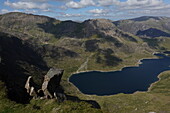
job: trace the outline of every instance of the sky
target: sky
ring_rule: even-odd
[[[22,12],[35,14],[40,15],[44,15],[52,17],[61,20],[66,20],[83,21],[88,19],[101,18],[109,19],[113,20],[117,20],[133,18],[143,16],[170,16],[170,0],[0,0],[0,14],[2,14],[10,12]]]

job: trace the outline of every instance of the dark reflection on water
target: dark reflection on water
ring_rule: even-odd
[[[123,71],[105,72],[99,72],[95,71],[82,73],[72,75],[69,80],[83,93],[87,94],[104,95],[111,95],[121,93],[129,94],[133,93],[137,91],[147,91],[151,83],[153,83],[158,80],[158,77],[157,76],[162,72],[168,70],[170,70],[170,57],[166,56],[162,54],[156,54],[155,55],[161,57],[158,59],[144,59],[140,61],[143,63],[138,66],[140,67],[126,67],[121,70]]]

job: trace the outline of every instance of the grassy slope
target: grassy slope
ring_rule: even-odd
[[[170,107],[169,109],[170,103],[170,96],[169,94],[170,90],[169,86],[170,86],[169,82],[170,76],[170,71],[166,72],[165,72],[160,75],[161,80],[158,82],[153,84],[152,88],[150,88],[150,91],[146,92],[137,92],[133,94],[121,94],[110,96],[99,96],[85,95],[79,92],[75,87],[70,84],[71,85],[67,86],[69,89],[66,88],[66,92],[77,96],[83,99],[88,99],[95,100],[101,105],[103,112],[108,113],[125,113],[129,112],[134,113],[138,112],[139,113],[158,112],[170,112]],[[88,65],[91,65],[92,63],[91,70],[95,69],[108,71],[109,70],[116,70],[120,69],[124,66],[129,66],[137,63],[138,60],[142,58],[149,58],[154,57],[149,54],[144,53],[142,54],[137,54],[129,55],[129,57],[125,56],[123,56],[125,60],[124,61],[124,62],[117,66],[112,68],[108,67],[102,67],[98,68],[100,67],[92,64],[94,63],[92,58]],[[163,38],[166,40],[160,43],[159,44],[159,45],[168,49],[169,50],[170,49],[168,44],[165,42],[169,42],[170,39],[166,38]],[[71,73],[66,73],[64,77],[64,78],[68,78],[70,74]]]
[[[159,45],[162,47],[167,48],[167,50],[170,50],[170,38],[168,37],[169,38],[160,37],[157,39],[163,39],[163,40]]]
[[[75,95],[80,92],[77,92],[75,88],[72,84],[68,83],[68,78],[80,68],[82,64],[88,60],[87,64],[87,68],[83,68],[80,70],[78,71],[88,71],[95,70],[104,71],[119,70],[123,68],[124,67],[130,66],[137,65],[139,60],[145,58],[152,58],[156,57],[152,55],[152,52],[154,51],[149,52],[146,50],[140,51],[140,49],[134,53],[132,53],[128,54],[123,52],[119,52],[119,50],[116,51],[115,54],[117,57],[123,59],[123,62],[120,62],[119,65],[115,66],[108,66],[102,63],[101,64],[97,63],[96,62],[96,56],[97,52],[89,52],[85,51],[85,48],[77,46],[72,45],[72,42],[71,44],[67,44],[70,43],[72,41],[76,42],[77,41],[83,43],[88,40],[91,40],[91,38],[89,39],[79,39],[81,40],[75,39],[63,39],[65,38],[61,39],[56,42],[55,42],[57,46],[60,46],[70,50],[74,51],[80,55],[80,57],[76,58],[63,57],[63,58],[56,61],[55,59],[45,58],[45,59],[48,63],[49,67],[54,67],[61,68],[65,70],[65,72],[62,79],[62,85],[64,88],[66,93],[74,95]],[[103,46],[99,48],[110,48],[115,51],[115,47],[113,46],[109,46],[112,44],[109,42],[104,42],[106,43],[101,43],[98,45]],[[139,39],[139,45],[142,45],[144,42]],[[129,41],[125,41],[130,45],[131,45],[131,42]],[[135,45],[137,49],[138,47],[140,47]]]
[[[154,83],[148,92],[137,92],[133,94],[121,94],[110,96],[93,96],[81,95],[82,98],[88,99],[92,99],[97,100],[101,106],[104,113],[128,113],[126,112],[134,113],[138,113],[159,112],[163,112],[167,113],[170,112],[170,107],[169,109],[170,103],[170,81],[169,83],[170,77],[170,71],[168,71],[163,73],[159,75],[160,81]],[[0,84],[0,112],[5,113],[12,113],[10,112],[19,113],[24,111],[27,113],[44,113],[48,112],[55,113],[55,112],[62,113],[80,113],[78,112],[87,113],[99,113],[102,111],[90,108],[90,105],[83,102],[79,103],[72,102],[68,101],[65,102],[60,104],[56,102],[53,100],[33,100],[27,105],[23,105],[17,104],[14,102],[12,102],[6,98],[5,89],[2,82]]]
[[[57,68],[61,68],[65,70],[64,75],[62,79],[62,86],[64,86],[65,92],[72,95],[80,97],[81,99],[85,99],[96,100],[101,105],[102,109],[105,113],[114,112],[137,112],[139,113],[155,111],[156,112],[164,111],[168,111],[170,104],[169,95],[165,95],[169,91],[168,87],[168,79],[170,78],[170,74],[166,74],[166,79],[163,79],[157,83],[153,85],[153,88],[148,92],[139,92],[131,95],[121,94],[110,96],[93,96],[85,95],[81,93],[71,84],[67,81],[71,74],[77,71],[80,66],[89,58],[87,70],[83,69],[80,71],[95,70],[102,70],[107,71],[112,70],[116,70],[120,69],[125,66],[129,66],[137,64],[138,60],[144,58],[153,58],[152,53],[148,53],[147,51],[143,51],[138,53],[128,54],[117,52],[116,55],[120,58],[125,60],[117,66],[113,67],[106,66],[101,64],[96,64],[95,59],[95,52],[85,52],[84,49],[80,49],[79,46],[72,46],[69,44],[67,44],[63,47],[68,49],[73,50],[81,54],[80,58],[76,58],[72,59],[66,57],[57,61],[45,58],[48,62],[50,66],[56,66]],[[1,82],[0,87],[0,111],[5,113],[10,112],[14,112],[19,113],[24,111],[28,113],[28,112],[32,113],[37,112],[50,112],[48,111],[55,112],[64,113],[77,112],[92,113],[93,111],[98,113],[101,110],[92,109],[89,104],[82,102],[83,103],[78,103],[67,101],[61,104],[56,103],[52,100],[32,100],[30,104],[24,105],[17,104],[8,100],[5,96],[3,85]],[[34,31],[28,30],[24,31],[24,33],[31,36],[32,33],[35,37],[33,38],[40,37],[50,37],[51,41],[47,42],[59,46],[60,42],[64,42],[64,41],[57,39],[53,35],[48,33],[44,33],[43,31],[38,29],[34,29]],[[169,45],[170,39],[165,39],[160,45],[170,50],[170,46]],[[101,49],[110,46],[108,42],[101,45]],[[144,42],[140,41],[138,42],[142,44]],[[39,36],[34,35],[39,33]],[[91,38],[97,38],[96,36]],[[129,42],[125,42],[127,43],[132,44]],[[40,107],[42,109],[39,109],[39,105]],[[61,43],[62,47],[63,43]],[[164,77],[164,75],[160,77]]]
[[[139,113],[155,111],[154,112],[166,111],[168,112],[170,104],[170,99],[169,95],[165,95],[169,90],[167,86],[168,86],[168,79],[170,79],[170,72],[167,72],[167,74],[162,74],[161,78],[166,78],[153,85],[153,88],[148,92],[138,92],[134,94],[129,95],[125,94],[121,94],[110,96],[93,96],[85,95],[79,92],[72,84],[68,84],[67,78],[72,74],[70,73],[76,72],[82,63],[86,61],[86,57],[87,58],[93,53],[87,52],[85,53],[87,54],[82,54],[82,59],[77,58],[75,59],[63,58],[68,60],[68,62],[63,62],[63,60],[56,62],[51,61],[51,65],[55,65],[52,63],[56,63],[55,66],[66,70],[63,79],[62,83],[65,89],[65,93],[80,97],[82,99],[95,100],[101,105],[102,109],[103,112],[107,113],[120,112],[118,113],[137,112]],[[26,105],[23,105],[17,104],[8,100],[5,96],[4,91],[3,85],[1,82],[0,87],[1,91],[0,96],[0,112],[6,113],[10,112],[14,112],[18,113],[22,111],[25,111],[26,113],[43,112],[47,112],[47,111],[63,113],[71,112],[75,113],[78,112],[91,113],[95,112],[97,113],[101,110],[97,110],[92,108],[91,109],[89,104],[83,102],[79,103],[67,101],[61,104],[58,103],[53,100],[32,100],[30,104]],[[106,66],[105,68],[100,65],[96,65],[93,56],[91,56],[88,65],[91,65],[91,67],[88,67],[88,70],[106,70],[104,71],[112,70],[116,70],[120,69],[124,66],[129,66],[137,63],[138,59],[145,58],[154,57],[149,54],[144,53],[138,54],[130,54],[129,56],[119,53],[120,57],[125,60],[121,64],[115,67],[108,67]],[[168,48],[166,44],[162,43],[161,44]],[[80,54],[83,50],[79,50]],[[85,71],[87,70],[82,70]],[[166,77],[163,76],[165,75]]]
[[[34,99],[30,101],[30,104],[22,105],[23,104],[18,104],[7,99],[6,94],[6,90],[3,83],[1,81],[0,83],[0,113],[81,113],[101,113],[101,110],[97,109],[91,108],[91,105],[84,102],[79,102],[66,101],[62,103],[58,103],[54,100],[34,100]]]
[[[72,59],[67,57],[56,62],[57,61],[51,61],[47,58],[45,59],[49,61],[49,65],[64,69],[65,71],[64,75],[62,79],[62,85],[64,88],[66,93],[71,95],[80,97],[82,99],[92,100],[96,100],[101,106],[103,111],[107,113],[108,112],[118,111],[121,109],[116,109],[111,107],[114,106],[115,101],[126,101],[126,98],[130,100],[126,102],[129,103],[133,98],[128,95],[124,98],[121,98],[125,96],[120,95],[118,95],[107,97],[88,96],[80,93],[72,84],[68,83],[68,78],[72,73],[77,71],[77,70],[81,65],[81,64],[85,62],[88,57],[89,57],[88,68],[88,70],[106,70],[104,71],[112,70],[116,70],[120,69],[124,66],[129,66],[137,63],[139,59],[152,57],[151,53],[140,53],[142,54],[136,53],[128,55],[122,53],[118,53],[118,57],[119,55],[124,61],[116,67],[102,66],[102,64],[97,64],[95,63],[95,59],[93,55],[91,57],[91,54],[95,54],[96,53],[86,52],[84,54],[84,50],[82,50],[78,48],[73,48],[69,46],[69,49],[73,49],[77,51],[79,53],[81,53],[81,57],[79,58]],[[58,103],[53,100],[31,100],[30,104],[26,105],[23,105],[17,104],[8,100],[5,96],[3,87],[1,87],[1,91],[0,92],[4,95],[1,95],[0,104],[1,102],[0,112],[4,112],[5,113],[10,112],[14,112],[18,113],[22,111],[24,111],[28,113],[41,112],[47,112],[47,111],[63,113],[72,112],[82,112],[87,113],[100,112],[100,110],[97,110],[92,108],[91,109],[89,104],[83,102],[79,103],[67,101],[61,104]],[[0,86],[3,86],[2,82]],[[84,71],[88,71],[86,70],[81,70]],[[119,99],[116,97],[119,96]],[[68,62],[63,62],[66,61]],[[129,109],[124,109],[127,110]]]
[[[133,94],[119,94],[111,96],[93,96],[85,95],[87,96],[81,95],[82,98],[90,99],[88,98],[96,100],[102,107],[103,112],[106,113],[142,113],[155,112],[157,113],[162,112],[169,113],[170,111],[170,81],[169,83],[170,77],[170,71],[168,71],[161,74],[160,75],[160,81],[157,82],[153,84],[149,91],[145,92],[137,92]]]

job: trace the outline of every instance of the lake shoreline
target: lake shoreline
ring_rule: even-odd
[[[139,59],[137,63],[133,65],[128,66],[124,66],[120,69],[118,70],[114,69],[116,70],[109,70],[105,71],[101,70],[89,70],[85,71],[75,72],[72,74],[71,75],[68,79],[68,82],[74,86],[77,90],[77,91],[86,96],[102,96],[100,95],[92,94],[87,94],[83,93],[71,82],[69,81],[71,80],[69,80],[72,75],[74,74],[78,74],[90,72],[112,72],[121,71],[125,68],[134,67],[140,67],[138,66],[143,63],[141,62],[142,60],[151,59],[159,59],[156,55],[156,57],[153,55],[161,52],[154,52],[152,53],[153,57],[149,58],[145,58]],[[162,73],[167,72],[165,71],[163,72],[162,72],[157,76],[158,80],[150,84],[150,85],[146,91],[136,91],[133,93],[129,93],[132,94],[133,94],[141,92],[147,92],[151,91],[151,89],[153,86],[155,84],[161,80],[161,77],[160,77]],[[125,93],[117,93],[119,94],[107,95],[102,95],[103,96],[111,96],[121,94],[127,94]]]
[[[125,68],[132,67],[140,67],[138,66],[143,63],[141,62],[142,60],[151,59],[156,59],[158,58],[153,55],[161,52],[154,52],[152,53],[153,57],[149,58],[143,58],[138,60],[138,62],[133,65],[130,65],[128,66],[125,65],[120,69],[115,70],[117,69],[114,70],[105,70],[107,71],[101,70],[90,70],[75,72],[74,71],[71,75],[75,74],[79,74],[89,72],[95,72],[93,71],[98,72],[110,72],[121,71]],[[70,77],[69,76],[69,78],[70,78]]]
[[[159,80],[151,84],[147,91],[148,92],[150,92],[152,87],[154,86],[152,85],[154,85],[160,81],[161,81],[161,77],[163,73],[170,71],[170,70],[166,71],[165,71],[161,73],[157,76]]]

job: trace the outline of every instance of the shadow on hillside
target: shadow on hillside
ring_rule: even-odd
[[[16,37],[3,33],[0,32],[0,55],[1,59],[0,68],[0,79],[5,82],[5,83],[7,87],[8,98],[19,103],[28,103],[30,98],[26,91],[26,90],[24,87],[27,80],[28,76],[32,76],[36,78],[37,78],[37,75],[44,75],[48,69],[47,65],[46,64],[43,60],[41,56],[36,53],[30,46],[30,45],[22,41]],[[41,79],[41,77],[38,78]]]
[[[161,20],[159,17],[149,16],[141,16],[143,17],[133,18],[135,19],[131,19],[129,20],[136,21],[140,21],[138,22],[142,21],[146,21],[150,19]]]
[[[141,36],[145,36],[153,38],[162,36],[166,37],[170,37],[170,34],[155,28],[149,28],[149,29],[141,31],[141,30],[138,31],[136,35]]]
[[[44,31],[44,32],[52,34],[57,38],[64,37],[78,37],[81,30],[81,24],[76,22],[74,22],[70,20],[69,21],[65,21],[59,22],[55,24],[54,25],[55,21],[49,21],[45,23],[41,24],[37,24],[38,27],[43,29]]]
[[[92,109],[93,108],[101,109],[100,105],[95,101],[93,100],[82,100],[75,96],[66,95],[68,101],[69,100],[75,102],[86,102],[92,105]]]

